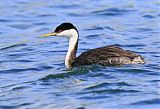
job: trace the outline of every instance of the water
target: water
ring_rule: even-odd
[[[160,14],[159,8],[160,4],[157,0],[104,0],[99,1],[95,0],[68,0],[64,1],[58,0],[40,0],[36,1],[32,0],[4,0],[0,2],[0,86],[0,109],[95,109],[147,109],[156,109],[160,108],[160,26],[159,22]],[[129,65],[117,67],[87,66],[75,68],[71,71],[65,70],[64,61],[68,46],[68,40],[64,38],[51,37],[49,38],[37,38],[42,34],[53,31],[56,26],[66,21],[71,22],[76,25],[79,31],[80,35],[78,55],[84,51],[89,49],[113,44],[117,44],[123,48],[134,51],[144,56],[147,64],[139,65]]]

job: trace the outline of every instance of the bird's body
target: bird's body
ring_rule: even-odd
[[[73,64],[75,66],[87,65],[96,64],[105,66],[114,65],[131,64],[135,64],[144,63],[144,58],[143,60],[142,56],[138,55],[133,52],[125,50],[123,50],[123,49],[119,47],[114,45],[110,45],[110,46],[101,47],[101,48],[92,49],[82,53],[81,55],[76,58]]]
[[[65,60],[65,65],[67,69],[72,69],[74,65],[75,66],[78,66],[96,64],[106,66],[115,65],[132,64],[139,64],[144,63],[144,61],[143,57],[133,52],[126,50],[123,49],[119,47],[114,45],[102,47],[100,48],[92,49],[82,53],[81,55],[76,58],[76,54],[78,46],[78,42],[79,36],[77,28],[72,24],[70,23],[63,23],[56,28],[54,32],[48,34],[42,35],[45,36],[60,36],[69,38],[69,46],[67,54]]]

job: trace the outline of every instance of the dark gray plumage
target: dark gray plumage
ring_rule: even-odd
[[[82,53],[81,55],[76,58],[74,63],[72,64],[75,66],[88,65],[93,64],[106,65],[104,66],[109,65],[113,65],[130,64],[135,64],[144,63],[144,59],[139,55],[135,54],[135,53],[130,51],[124,50],[121,48],[114,45],[110,45],[112,46],[107,46],[99,48],[93,49],[87,51]]]

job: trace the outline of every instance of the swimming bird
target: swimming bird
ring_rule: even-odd
[[[113,45],[103,47],[92,49],[89,50],[84,52],[79,56],[76,59],[76,51],[77,53],[79,35],[77,28],[71,23],[66,23],[68,22],[64,23],[63,23],[56,28],[54,32],[49,33],[42,35],[43,37],[54,36],[65,37],[69,39],[69,44],[68,51],[66,55],[65,62],[65,67],[70,70],[75,66],[89,65],[94,64],[106,66],[115,65],[132,64],[139,64],[144,63],[144,58],[141,56],[131,51],[127,50],[125,50],[117,46]]]

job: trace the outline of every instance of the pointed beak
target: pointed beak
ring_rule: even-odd
[[[58,34],[54,32],[50,33],[44,34],[41,36],[39,37],[44,37],[55,36]]]

